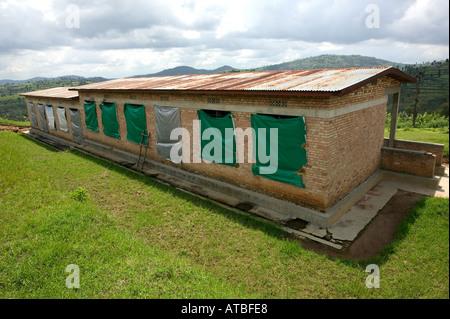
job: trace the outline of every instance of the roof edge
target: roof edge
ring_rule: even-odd
[[[391,66],[388,68],[366,79],[348,87],[340,91],[339,92],[338,96],[342,96],[362,87],[373,81],[385,76],[390,76],[402,83],[416,83],[417,79]]]

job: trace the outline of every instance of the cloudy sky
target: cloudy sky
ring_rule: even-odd
[[[133,0],[123,1],[101,0],[0,0],[0,79],[25,79],[36,76],[54,76],[74,74],[85,76],[100,76],[112,78],[151,73],[181,65],[210,69],[228,65],[238,68],[251,68],[324,54],[354,54],[372,56],[396,62],[411,63],[445,59],[449,57],[449,0],[441,0],[221,0]]]

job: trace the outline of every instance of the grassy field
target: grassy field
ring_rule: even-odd
[[[272,224],[230,211],[209,201],[200,199],[113,164],[77,151],[56,152],[19,134],[0,131],[0,298],[449,298],[449,199],[429,198],[417,203],[412,213],[402,224],[393,243],[378,256],[370,260],[354,261],[330,258],[304,249],[299,241],[288,240],[285,234]],[[368,289],[364,283],[368,275],[365,271],[367,264],[377,264],[380,268],[380,289]],[[66,267],[71,264],[79,265],[80,272],[80,289],[66,288]]]
[[[28,121],[18,121],[14,120],[4,119],[0,117],[0,124],[4,123],[5,124],[10,124],[20,126],[30,126],[30,122]]]
[[[423,142],[443,144],[445,145],[444,151],[444,155],[448,160],[449,152],[449,132],[442,129],[436,128],[399,128],[396,132],[396,139],[402,140],[419,141]],[[385,137],[389,137],[389,129],[385,129]]]

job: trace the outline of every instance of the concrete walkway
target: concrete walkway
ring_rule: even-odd
[[[445,164],[446,167],[444,175],[440,178],[438,189],[431,189],[424,186],[415,185],[399,181],[391,180],[382,180],[366,194],[341,217],[327,229],[323,229],[308,225],[300,231],[321,238],[328,236],[329,241],[335,244],[332,246],[339,249],[337,245],[347,242],[354,241],[358,236],[377,214],[399,190],[411,192],[433,197],[444,197],[449,198],[449,165]]]

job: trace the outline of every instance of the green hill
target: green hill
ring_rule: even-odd
[[[24,97],[18,95],[22,93],[28,92],[56,87],[71,87],[96,82],[105,81],[106,79],[98,77],[99,78],[85,78],[81,77],[75,78],[75,76],[70,76],[66,77],[57,77],[59,78],[40,80],[43,78],[35,78],[39,80],[30,79],[23,81],[14,81],[11,83],[0,85],[0,118],[19,121],[26,120],[27,116],[28,116]]]
[[[418,87],[419,91],[417,109],[417,113],[439,113],[448,117],[449,115],[449,63],[448,59],[443,62],[434,61],[430,63],[418,65],[407,65],[402,68],[402,71],[414,77],[420,76],[419,77]],[[416,84],[407,84],[403,86],[400,98],[401,100],[400,111],[404,111],[409,114],[412,114],[413,108],[415,101],[417,91]]]
[[[371,57],[356,55],[320,55],[320,56],[305,58],[279,64],[266,66],[255,69],[257,71],[266,71],[289,70],[311,69],[334,68],[363,67],[392,66],[398,68],[403,66],[403,64]]]

